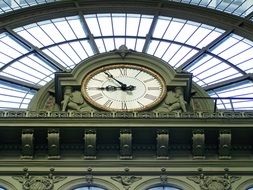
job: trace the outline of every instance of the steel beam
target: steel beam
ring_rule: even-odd
[[[6,32],[7,32],[15,39],[20,43],[22,44],[32,51],[36,52],[38,54],[50,65],[61,71],[66,71],[66,68],[62,66],[62,65],[46,54],[41,50],[37,47],[32,44],[21,36],[8,27],[5,28]]]
[[[75,1],[59,1],[59,2],[29,7],[25,8],[0,15],[0,31],[7,26],[14,28],[36,22],[49,19],[58,18],[60,17],[77,15],[78,11],[80,11],[84,14],[101,13],[124,12],[140,14],[148,14],[155,15],[159,11],[160,11],[159,15],[180,18],[207,24],[221,28],[227,30],[232,27],[239,22],[244,22],[243,25],[236,27],[235,33],[253,40],[253,33],[252,35],[253,26],[252,22],[249,22],[243,18],[230,14],[224,13],[220,11],[204,8],[206,7],[195,6],[182,3],[166,1],[162,2],[163,7],[159,7],[160,1],[157,0],[153,1],[147,0],[125,1],[120,1],[110,0],[106,1],[98,0],[92,1],[78,1],[79,7],[76,6]]]
[[[32,90],[34,90],[38,91],[40,88],[39,86],[32,84],[26,82],[11,78],[5,76],[1,76],[0,74],[0,80],[4,81],[5,82],[11,83],[16,85],[21,86],[28,88]]]
[[[248,74],[238,77],[228,80],[216,83],[203,88],[205,91],[209,91],[215,89],[223,87],[228,85],[237,83],[248,79],[253,81],[253,77],[252,74]]]
[[[89,40],[88,41],[94,54],[96,54],[100,53],[100,52],[94,39],[94,38],[93,34],[92,34],[90,29],[85,19],[84,18],[84,13],[83,15],[82,11],[78,11],[78,15],[83,29],[85,33]],[[76,1],[74,2],[76,7],[79,9],[80,7],[79,3]]]
[[[221,42],[230,35],[233,31],[233,29],[232,29],[230,30],[229,30],[224,33],[210,43],[189,59],[177,68],[178,71],[181,71],[188,67],[190,65],[197,60],[212,48],[214,47]]]
[[[149,30],[148,35],[147,33],[146,38],[142,51],[144,53],[146,53],[150,44],[155,28],[158,20],[158,14],[160,13],[157,13],[154,17]]]

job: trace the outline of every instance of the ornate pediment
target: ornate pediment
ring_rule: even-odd
[[[70,111],[87,112],[101,111],[124,112],[138,112],[143,111],[166,112],[189,112],[202,109],[209,110],[213,108],[213,104],[210,100],[202,101],[192,101],[193,91],[195,96],[208,96],[203,90],[192,82],[192,74],[184,72],[177,72],[170,66],[159,59],[152,56],[127,49],[126,46],[122,46],[117,50],[107,53],[96,55],[89,59],[85,60],[70,72],[55,73],[55,80],[43,88],[37,93],[29,107],[32,111],[44,110],[51,111]]]

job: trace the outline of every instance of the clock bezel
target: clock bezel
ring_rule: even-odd
[[[163,77],[151,68],[141,65],[134,64],[128,63],[124,64],[120,63],[115,63],[113,64],[105,65],[101,67],[96,68],[90,71],[83,79],[81,85],[81,92],[86,101],[93,106],[100,109],[105,111],[118,112],[137,112],[146,111],[156,106],[163,101],[167,93],[167,86],[165,81]],[[153,76],[158,80],[161,85],[161,93],[157,99],[151,103],[140,108],[125,110],[121,109],[117,109],[103,106],[104,105],[99,104],[90,97],[86,91],[86,87],[90,79],[97,74],[109,69],[117,69],[120,68],[131,68],[141,70]]]

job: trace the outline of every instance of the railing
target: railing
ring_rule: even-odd
[[[205,101],[211,100],[209,101],[213,103],[213,112],[220,111],[250,111],[252,110],[253,112],[253,98],[248,98],[230,97],[192,97],[193,100],[207,100]]]

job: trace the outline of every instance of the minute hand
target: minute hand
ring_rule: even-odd
[[[110,78],[111,78],[120,84],[122,89],[126,89],[127,85],[114,78],[113,75],[110,74],[106,72],[103,72]]]

